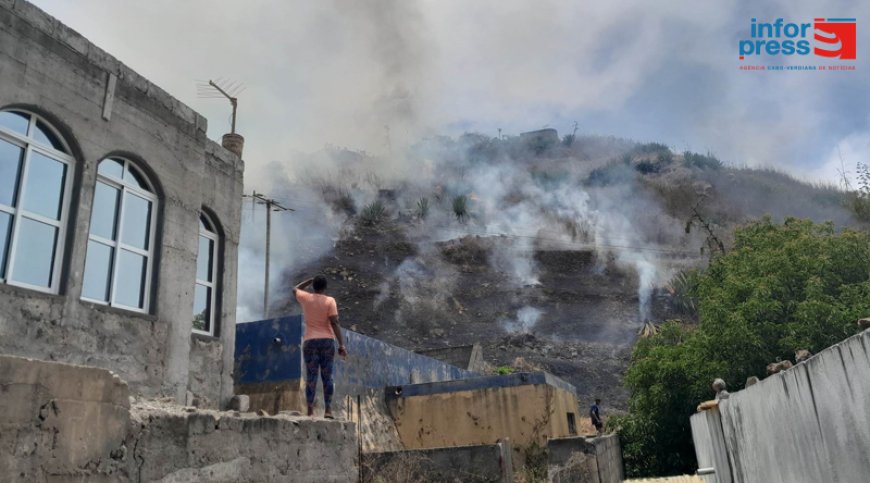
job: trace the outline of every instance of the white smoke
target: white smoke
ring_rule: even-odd
[[[525,306],[517,310],[515,319],[502,319],[498,322],[506,332],[513,333],[531,333],[541,317],[544,313],[542,310],[531,306]]]

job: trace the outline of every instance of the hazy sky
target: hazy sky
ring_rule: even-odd
[[[387,128],[393,146],[422,136],[477,131],[495,136],[499,127],[507,134],[548,126],[568,133],[577,120],[580,133],[601,134],[665,143],[677,150],[711,151],[730,163],[781,167],[800,177],[835,180],[840,150],[851,172],[858,161],[870,162],[870,98],[867,94],[870,51],[870,2],[789,0],[763,2],[478,0],[253,0],[232,2],[217,0],[35,0],[40,6],[208,118],[210,136],[216,139],[228,129],[228,106],[217,100],[196,98],[195,81],[220,76],[243,82],[248,88],[240,95],[239,130],[246,138],[247,183],[251,188],[263,175],[263,166],[274,160],[292,164],[295,153],[313,151],[330,144],[379,152],[386,150]],[[750,18],[810,23],[813,17],[858,17],[856,72],[739,72],[737,41],[747,36]],[[815,56],[808,56],[793,62],[819,64]]]

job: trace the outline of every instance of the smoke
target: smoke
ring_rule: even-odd
[[[517,310],[515,319],[502,319],[498,321],[505,331],[511,333],[531,333],[541,317],[544,313],[542,310],[531,306],[525,306]]]

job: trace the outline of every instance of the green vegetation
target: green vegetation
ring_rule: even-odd
[[[710,169],[711,170],[718,170],[724,167],[723,163],[710,153],[706,155],[685,151],[683,157],[683,165],[690,168],[696,168],[704,170]]]
[[[611,418],[608,425],[621,431],[627,472],[633,476],[692,473],[696,466],[688,421],[697,404],[712,397],[709,385],[714,378],[722,377],[733,391],[742,388],[747,376],[764,376],[765,365],[779,358],[792,359],[795,350],[804,349],[817,352],[857,332],[856,319],[870,314],[870,234],[846,229],[838,234],[830,223],[819,224],[791,218],[779,225],[765,219],[738,229],[735,234],[735,246],[726,254],[714,258],[707,270],[675,281],[675,288],[695,303],[700,320],[697,325],[685,326],[673,321],[663,324],[659,333],[638,341],[624,382],[632,392],[629,402],[630,415]]]
[[[429,199],[426,197],[421,197],[416,204],[416,215],[421,219],[426,219],[428,216],[430,208],[429,205]]]
[[[498,375],[506,375],[514,373],[514,369],[512,367],[508,366],[501,366],[497,368],[496,368],[494,372]]]
[[[376,225],[385,219],[387,214],[386,209],[381,200],[377,200],[364,207],[360,215],[361,222],[367,225]]]
[[[848,201],[849,207],[857,219],[864,222],[870,222],[870,164],[858,163],[857,166],[858,188],[855,192],[851,193]]]
[[[460,195],[453,198],[452,203],[452,208],[455,216],[460,222],[464,222],[468,216],[468,205],[466,196]]]

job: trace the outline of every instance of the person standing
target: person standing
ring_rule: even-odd
[[[322,381],[322,389],[324,401],[324,417],[332,420],[331,403],[334,390],[333,373],[333,364],[336,351],[335,340],[338,340],[338,354],[346,358],[347,352],[340,328],[336,300],[326,295],[327,279],[321,274],[300,283],[293,288],[294,296],[302,308],[304,321],[303,356],[306,368],[306,386],[305,391],[308,415],[313,417],[318,376]],[[310,285],[312,286],[313,293],[304,290]]]
[[[591,407],[589,412],[590,418],[597,431],[598,435],[601,435],[603,432],[603,422],[600,414],[600,410],[599,406],[602,399],[596,398],[594,403]]]

